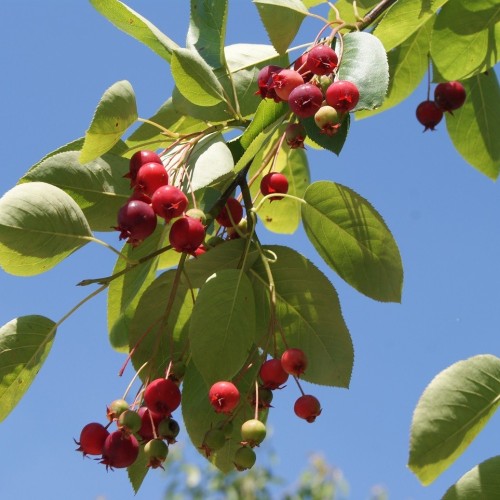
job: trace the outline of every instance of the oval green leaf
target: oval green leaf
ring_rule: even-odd
[[[421,397],[414,412],[411,428],[410,441],[409,467],[424,485],[430,484],[459,457],[489,420],[500,404],[500,358],[492,355],[479,355],[456,363],[439,373],[427,387]]]
[[[35,315],[29,315],[12,320],[0,328],[0,402],[0,421],[4,420],[24,395],[41,368],[52,346],[57,327],[56,323],[46,317]]]
[[[325,262],[348,283],[362,293],[376,300],[397,302],[401,301],[401,295],[403,276],[402,262],[396,242],[381,216],[365,199],[347,187],[328,181],[321,181],[311,184],[305,192],[304,199],[306,203],[302,205],[302,220],[307,236]]]
[[[67,194],[57,187],[41,182],[33,182],[18,185],[6,193],[0,200],[0,266],[8,273],[21,276],[30,276],[49,270],[92,239],[92,232],[84,215],[77,203]]]

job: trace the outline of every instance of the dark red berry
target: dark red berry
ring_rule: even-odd
[[[141,150],[134,153],[130,160],[129,172],[124,177],[130,178],[132,187],[134,186],[138,170],[144,165],[151,162],[156,163],[162,164],[160,156],[154,152],[149,150]]]
[[[293,348],[289,348],[283,352],[281,359],[281,364],[284,370],[289,374],[296,376],[302,375],[305,371],[308,363],[307,358],[305,354],[301,349]]]
[[[307,134],[304,126],[300,123],[289,123],[286,128],[285,133],[285,139],[289,147],[293,149],[300,148],[304,148],[304,141]]]
[[[357,86],[352,82],[345,80],[339,80],[332,83],[327,89],[325,94],[325,98],[328,105],[331,106],[341,113],[348,112],[355,108],[359,100],[360,95]]]
[[[266,196],[272,194],[286,194],[288,191],[288,181],[285,175],[277,172],[270,172],[263,177],[260,184],[260,189],[263,195]],[[270,201],[279,200],[283,198],[282,196],[273,196],[269,197]]]
[[[112,433],[107,437],[103,447],[101,463],[107,466],[105,468],[126,468],[133,464],[137,458],[139,453],[139,445],[137,439],[132,435],[126,435],[119,430]]]
[[[135,190],[144,193],[151,198],[157,189],[168,184],[168,175],[165,168],[162,164],[150,162],[140,167],[136,177]]]
[[[152,439],[145,444],[144,448],[144,452],[148,460],[147,466],[154,469],[160,467],[163,469],[163,463],[166,459],[168,454],[168,445],[161,439]]]
[[[154,413],[165,416],[169,416],[181,404],[181,393],[179,387],[172,380],[163,378],[155,379],[147,385],[144,392],[144,401],[147,408]]]
[[[323,101],[323,93],[318,87],[310,83],[305,83],[293,89],[289,96],[288,101],[290,108],[294,114],[302,118],[306,118],[314,116],[314,115],[321,106]]]
[[[169,234],[169,240],[172,247],[178,252],[193,253],[200,246],[204,239],[205,235],[205,229],[200,220],[188,216],[184,216],[173,223]]]
[[[296,71],[288,69],[282,69],[279,73],[273,74],[272,78],[272,82],[270,88],[274,89],[278,97],[283,100],[288,100],[290,94],[293,89],[304,83],[302,76]]]
[[[294,411],[297,416],[305,420],[310,423],[315,422],[316,417],[320,415],[322,410],[319,402],[317,398],[311,395],[303,395],[297,399],[294,405]]]
[[[225,205],[216,218],[216,220],[221,226],[225,227],[229,227],[236,226],[241,220],[243,216],[243,208],[240,202],[236,199],[231,197],[232,198],[228,198]],[[231,222],[231,217],[232,219],[233,222]],[[229,212],[231,216],[230,219]]]
[[[102,424],[93,422],[84,426],[80,434],[80,440],[74,442],[79,446],[76,451],[82,452],[84,456],[87,455],[101,455],[104,443],[110,433],[108,431]]]
[[[283,68],[273,65],[269,65],[264,67],[259,71],[258,78],[258,84],[259,90],[255,93],[262,96],[260,97],[264,98],[270,98],[278,102],[281,100],[277,95],[274,88],[271,87],[272,83],[272,79],[273,75],[279,73]]]
[[[317,75],[326,75],[332,73],[337,66],[338,62],[338,57],[334,50],[329,46],[320,44],[322,45],[317,45],[310,50],[307,57],[307,69]]]
[[[152,206],[155,213],[159,216],[163,218],[168,222],[172,219],[181,216],[188,206],[188,199],[184,193],[177,187],[170,185],[166,185],[158,188],[152,195]]]
[[[416,110],[416,116],[418,121],[425,127],[424,132],[429,129],[434,130],[436,125],[442,120],[443,115],[443,111],[437,106],[435,102],[430,100],[426,100],[419,104]]]
[[[263,387],[272,390],[280,388],[288,379],[289,375],[283,368],[279,359],[269,359],[262,364],[259,373],[260,378],[262,382]]]
[[[436,104],[441,110],[451,112],[459,108],[464,104],[466,97],[466,92],[464,87],[459,81],[453,81],[440,83],[435,87],[434,94],[434,99]]]
[[[152,439],[158,435],[158,427],[160,423],[164,418],[163,416],[149,411],[145,406],[139,407],[138,414],[140,415],[142,423],[139,431],[137,432],[143,441],[148,441]]]
[[[294,63],[293,69],[301,74],[302,77],[304,81],[304,83],[308,82],[314,75],[313,74],[307,67],[307,61],[308,53],[303,53],[299,58],[298,57]]]
[[[238,405],[240,398],[240,394],[237,388],[233,383],[226,381],[219,381],[211,386],[208,394],[210,403],[218,413],[229,413]]]
[[[116,230],[120,231],[120,239],[126,239],[132,246],[136,246],[153,233],[157,224],[157,218],[155,213],[151,206],[143,201],[135,200],[131,200],[121,207],[118,213]]]

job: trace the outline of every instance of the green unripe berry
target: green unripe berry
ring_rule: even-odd
[[[118,418],[118,422],[117,423],[118,427],[129,434],[133,434],[139,431],[142,425],[142,420],[139,414],[132,410],[126,410],[122,412]]]
[[[148,441],[144,447],[144,452],[148,460],[147,466],[153,468],[162,467],[162,463],[165,461],[168,454],[168,446],[163,440],[159,439],[153,439]]]
[[[241,431],[242,443],[247,444],[252,447],[257,446],[265,439],[266,435],[266,427],[264,423],[257,419],[250,419],[243,423],[241,427]]]
[[[165,418],[159,423],[157,432],[159,437],[166,440],[170,444],[176,443],[176,438],[180,431],[180,427],[176,420],[169,418]]]
[[[205,213],[201,210],[200,209],[192,208],[187,211],[186,214],[187,216],[200,220],[204,225],[206,222],[206,217]]]
[[[236,451],[234,458],[234,464],[237,470],[241,471],[246,470],[252,468],[256,461],[256,455],[252,448],[245,446],[243,446]]]
[[[116,420],[123,412],[129,409],[129,405],[126,400],[122,399],[117,399],[112,402],[107,408],[107,416],[110,421]]]

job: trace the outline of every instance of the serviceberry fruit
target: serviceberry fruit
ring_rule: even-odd
[[[120,415],[125,411],[129,409],[129,405],[126,400],[122,399],[116,399],[110,403],[106,410],[107,417],[109,421],[117,420]]]
[[[439,108],[435,102],[430,100],[427,100],[422,102],[417,106],[416,113],[417,120],[425,127],[424,132],[428,130],[435,130],[435,126],[442,120],[443,115],[443,111]]]
[[[157,189],[168,184],[168,175],[166,169],[162,164],[154,163],[148,163],[140,167],[137,173],[134,190],[144,193],[151,198]]]
[[[437,85],[434,90],[434,100],[437,106],[443,111],[452,113],[452,111],[458,109],[464,104],[466,97],[466,92],[464,87],[459,81],[452,81],[450,82],[444,82]]]
[[[163,378],[155,379],[147,385],[144,392],[144,401],[145,405],[151,412],[168,417],[181,404],[181,393],[179,387],[172,380]]]
[[[101,463],[105,465],[107,469],[120,468],[126,468],[133,464],[137,458],[139,453],[139,444],[134,435],[125,435],[119,430],[110,434],[106,439],[103,447]]]
[[[304,141],[307,134],[304,126],[300,123],[289,123],[285,130],[285,139],[289,147],[293,149],[300,148],[304,148]]]
[[[184,193],[177,187],[170,185],[165,185],[158,188],[153,194],[151,200],[153,211],[159,216],[163,218],[166,222],[170,222],[171,219],[181,216],[188,206],[188,199]]]
[[[180,427],[177,421],[171,418],[165,418],[159,423],[158,427],[158,431],[157,433],[159,437],[165,440],[170,444],[174,444],[178,435],[180,431]]]
[[[274,390],[280,388],[288,379],[289,375],[283,368],[280,359],[269,359],[262,364],[259,373],[260,378],[262,382],[263,387],[267,389]]]
[[[258,76],[258,84],[259,90],[255,93],[262,96],[260,97],[264,98],[271,98],[277,102],[281,100],[277,95],[275,89],[271,87],[272,83],[272,79],[273,75],[278,73],[284,68],[277,66],[273,65],[269,65],[264,67],[259,71]]]
[[[305,354],[301,349],[293,348],[289,348],[282,353],[281,360],[281,364],[284,370],[289,374],[296,376],[302,375],[305,371],[308,363],[307,358]]]
[[[118,428],[124,432],[129,434],[133,434],[138,432],[141,428],[142,424],[142,420],[139,414],[132,410],[125,410],[119,417],[117,423]]]
[[[243,446],[236,451],[233,462],[237,470],[242,471],[252,468],[256,461],[256,455],[252,448],[247,446]]]
[[[338,64],[338,57],[335,51],[329,46],[321,44],[312,48],[309,52],[307,58],[307,69],[316,75],[326,75],[332,73]]]
[[[292,90],[305,82],[299,72],[289,69],[283,69],[278,73],[272,74],[272,82],[270,87],[274,89],[278,97],[282,100],[287,100]]]
[[[355,108],[359,100],[360,95],[357,86],[352,82],[345,80],[339,80],[332,83],[326,90],[325,97],[327,104],[342,113],[348,112]]]
[[[163,463],[166,459],[168,454],[168,445],[161,439],[156,438],[149,441],[145,444],[144,449],[145,454],[148,459],[147,466],[148,467],[155,469],[159,467],[163,468]]]
[[[259,410],[267,409],[271,407],[271,403],[273,399],[273,394],[272,390],[264,387],[259,387],[258,392],[258,401],[257,406]],[[250,402],[253,408],[256,402],[256,395],[253,391],[250,398]]]
[[[231,227],[238,224],[241,220],[243,216],[243,208],[240,202],[235,198],[231,197],[227,199],[227,200],[225,205],[220,212],[216,218],[216,220],[221,226],[226,227]],[[233,222],[231,222],[231,218],[232,218]],[[229,213],[231,215],[230,219]]]
[[[211,429],[205,434],[203,442],[199,449],[203,450],[207,458],[215,451],[217,451],[225,445],[226,441],[226,437],[224,433],[221,429],[214,428]]]
[[[302,77],[304,81],[304,83],[306,83],[314,76],[312,72],[307,68],[307,61],[308,53],[303,53],[299,58],[298,57],[294,63],[293,69],[301,74]]]
[[[156,153],[152,151],[148,150],[140,150],[133,154],[133,155],[130,159],[129,168],[129,172],[124,176],[130,179],[132,188],[135,184],[136,178],[138,170],[144,165],[148,163],[155,163],[162,164],[160,156]]]
[[[241,427],[241,436],[243,445],[247,445],[253,447],[258,446],[265,439],[267,431],[264,423],[257,419],[251,419],[244,422]]]
[[[286,194],[288,191],[288,181],[285,175],[281,173],[275,172],[270,172],[263,177],[260,184],[260,189],[263,195],[266,196],[272,194]],[[271,196],[269,199],[271,202],[275,200],[279,200],[283,198],[282,196]]]
[[[121,207],[118,213],[116,230],[120,231],[119,239],[126,239],[133,247],[138,245],[155,231],[157,223],[157,217],[152,207],[148,204],[142,201],[136,200],[131,200]]]
[[[208,394],[210,403],[218,413],[230,413],[238,405],[240,398],[240,394],[238,389],[233,383],[226,381],[219,381],[212,385]]]
[[[79,447],[75,450],[82,452],[84,456],[89,455],[101,455],[105,440],[106,440],[109,435],[108,430],[100,423],[93,422],[84,426],[81,432],[79,441],[74,440]]]
[[[301,118],[305,118],[312,117],[321,106],[323,102],[323,93],[316,85],[309,83],[305,83],[300,85],[292,90],[289,96],[288,101],[289,106],[293,113]]]
[[[337,133],[341,126],[342,119],[342,115],[333,107],[328,105],[324,105],[318,110],[314,116],[315,124],[320,128],[321,132],[329,136],[332,136]]]
[[[172,225],[169,235],[169,240],[172,247],[179,252],[192,253],[200,246],[204,239],[205,235],[205,229],[200,220],[188,216],[184,216],[176,220]]]
[[[306,420],[309,424],[315,421],[316,417],[320,415],[322,410],[319,402],[317,398],[311,395],[303,395],[297,399],[294,405],[294,411],[297,416]]]
[[[140,428],[138,434],[143,441],[146,442],[152,439],[156,436],[158,436],[158,427],[160,423],[164,418],[163,416],[150,411],[147,407],[143,406],[138,409],[138,413],[141,418],[142,423]]]

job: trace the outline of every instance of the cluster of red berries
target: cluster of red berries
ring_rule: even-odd
[[[464,104],[466,97],[466,93],[465,89],[461,83],[457,81],[439,83],[434,90],[434,100],[429,99],[420,103],[416,110],[416,116],[418,121],[425,127],[424,132],[429,129],[434,130],[436,125],[442,120],[444,112],[449,112],[451,115],[454,110],[458,109]]]
[[[109,469],[129,467],[137,460],[141,444],[144,448],[144,452],[148,460],[147,467],[154,468],[163,467],[163,463],[167,457],[170,445],[176,442],[176,438],[180,430],[179,425],[171,416],[172,412],[178,408],[181,402],[181,393],[176,382],[171,379],[159,378],[149,383],[146,387],[143,394],[143,404],[135,410],[123,399],[114,400],[107,408],[107,417],[109,421],[107,425],[95,422],[90,423],[84,426],[80,434],[77,451],[82,452],[84,456],[91,455],[100,457],[96,458]],[[111,432],[107,429],[114,421],[118,429]]]
[[[273,358],[263,362],[259,370],[260,383],[256,391],[252,393],[250,403],[260,411],[270,409],[273,397],[273,390],[281,389],[291,375],[297,378],[303,374],[307,367],[307,357],[301,349],[290,348],[285,350],[280,359]],[[218,381],[211,386],[208,395],[210,403],[216,412],[230,416],[221,426],[208,430],[201,447],[208,456],[224,446],[228,435],[231,435],[232,427],[231,417],[240,403],[240,393],[236,385],[230,381]],[[239,470],[244,470],[252,467],[257,459],[253,448],[260,445],[266,436],[266,425],[257,418],[253,418],[244,422],[241,428],[241,447],[237,449],[233,460],[235,467]],[[311,423],[321,414],[321,407],[317,398],[311,395],[302,394],[296,401],[294,405],[294,411],[297,416]]]
[[[194,253],[202,243],[205,237],[205,228],[201,219],[186,213],[188,205],[188,199],[181,189],[168,183],[169,177],[159,155],[152,151],[146,150],[138,151],[131,157],[129,171],[125,176],[129,178],[133,192],[129,199],[120,209],[118,213],[116,230],[120,231],[120,239],[126,239],[131,245],[136,246],[153,233],[157,225],[157,217],[163,218],[166,224],[175,219],[170,228],[169,239],[171,246],[179,252]]]
[[[321,132],[330,136],[336,134],[346,114],[355,108],[359,100],[359,90],[355,84],[346,80],[339,80],[333,81],[333,76],[338,66],[338,57],[336,53],[328,44],[317,44],[294,62],[294,69],[282,68],[278,66],[269,65],[261,69],[258,76],[258,93],[263,98],[271,98],[276,102],[287,101],[291,110],[297,117],[305,119],[313,117]],[[297,125],[287,131],[287,142],[292,147],[302,147],[305,134],[304,129]]]

